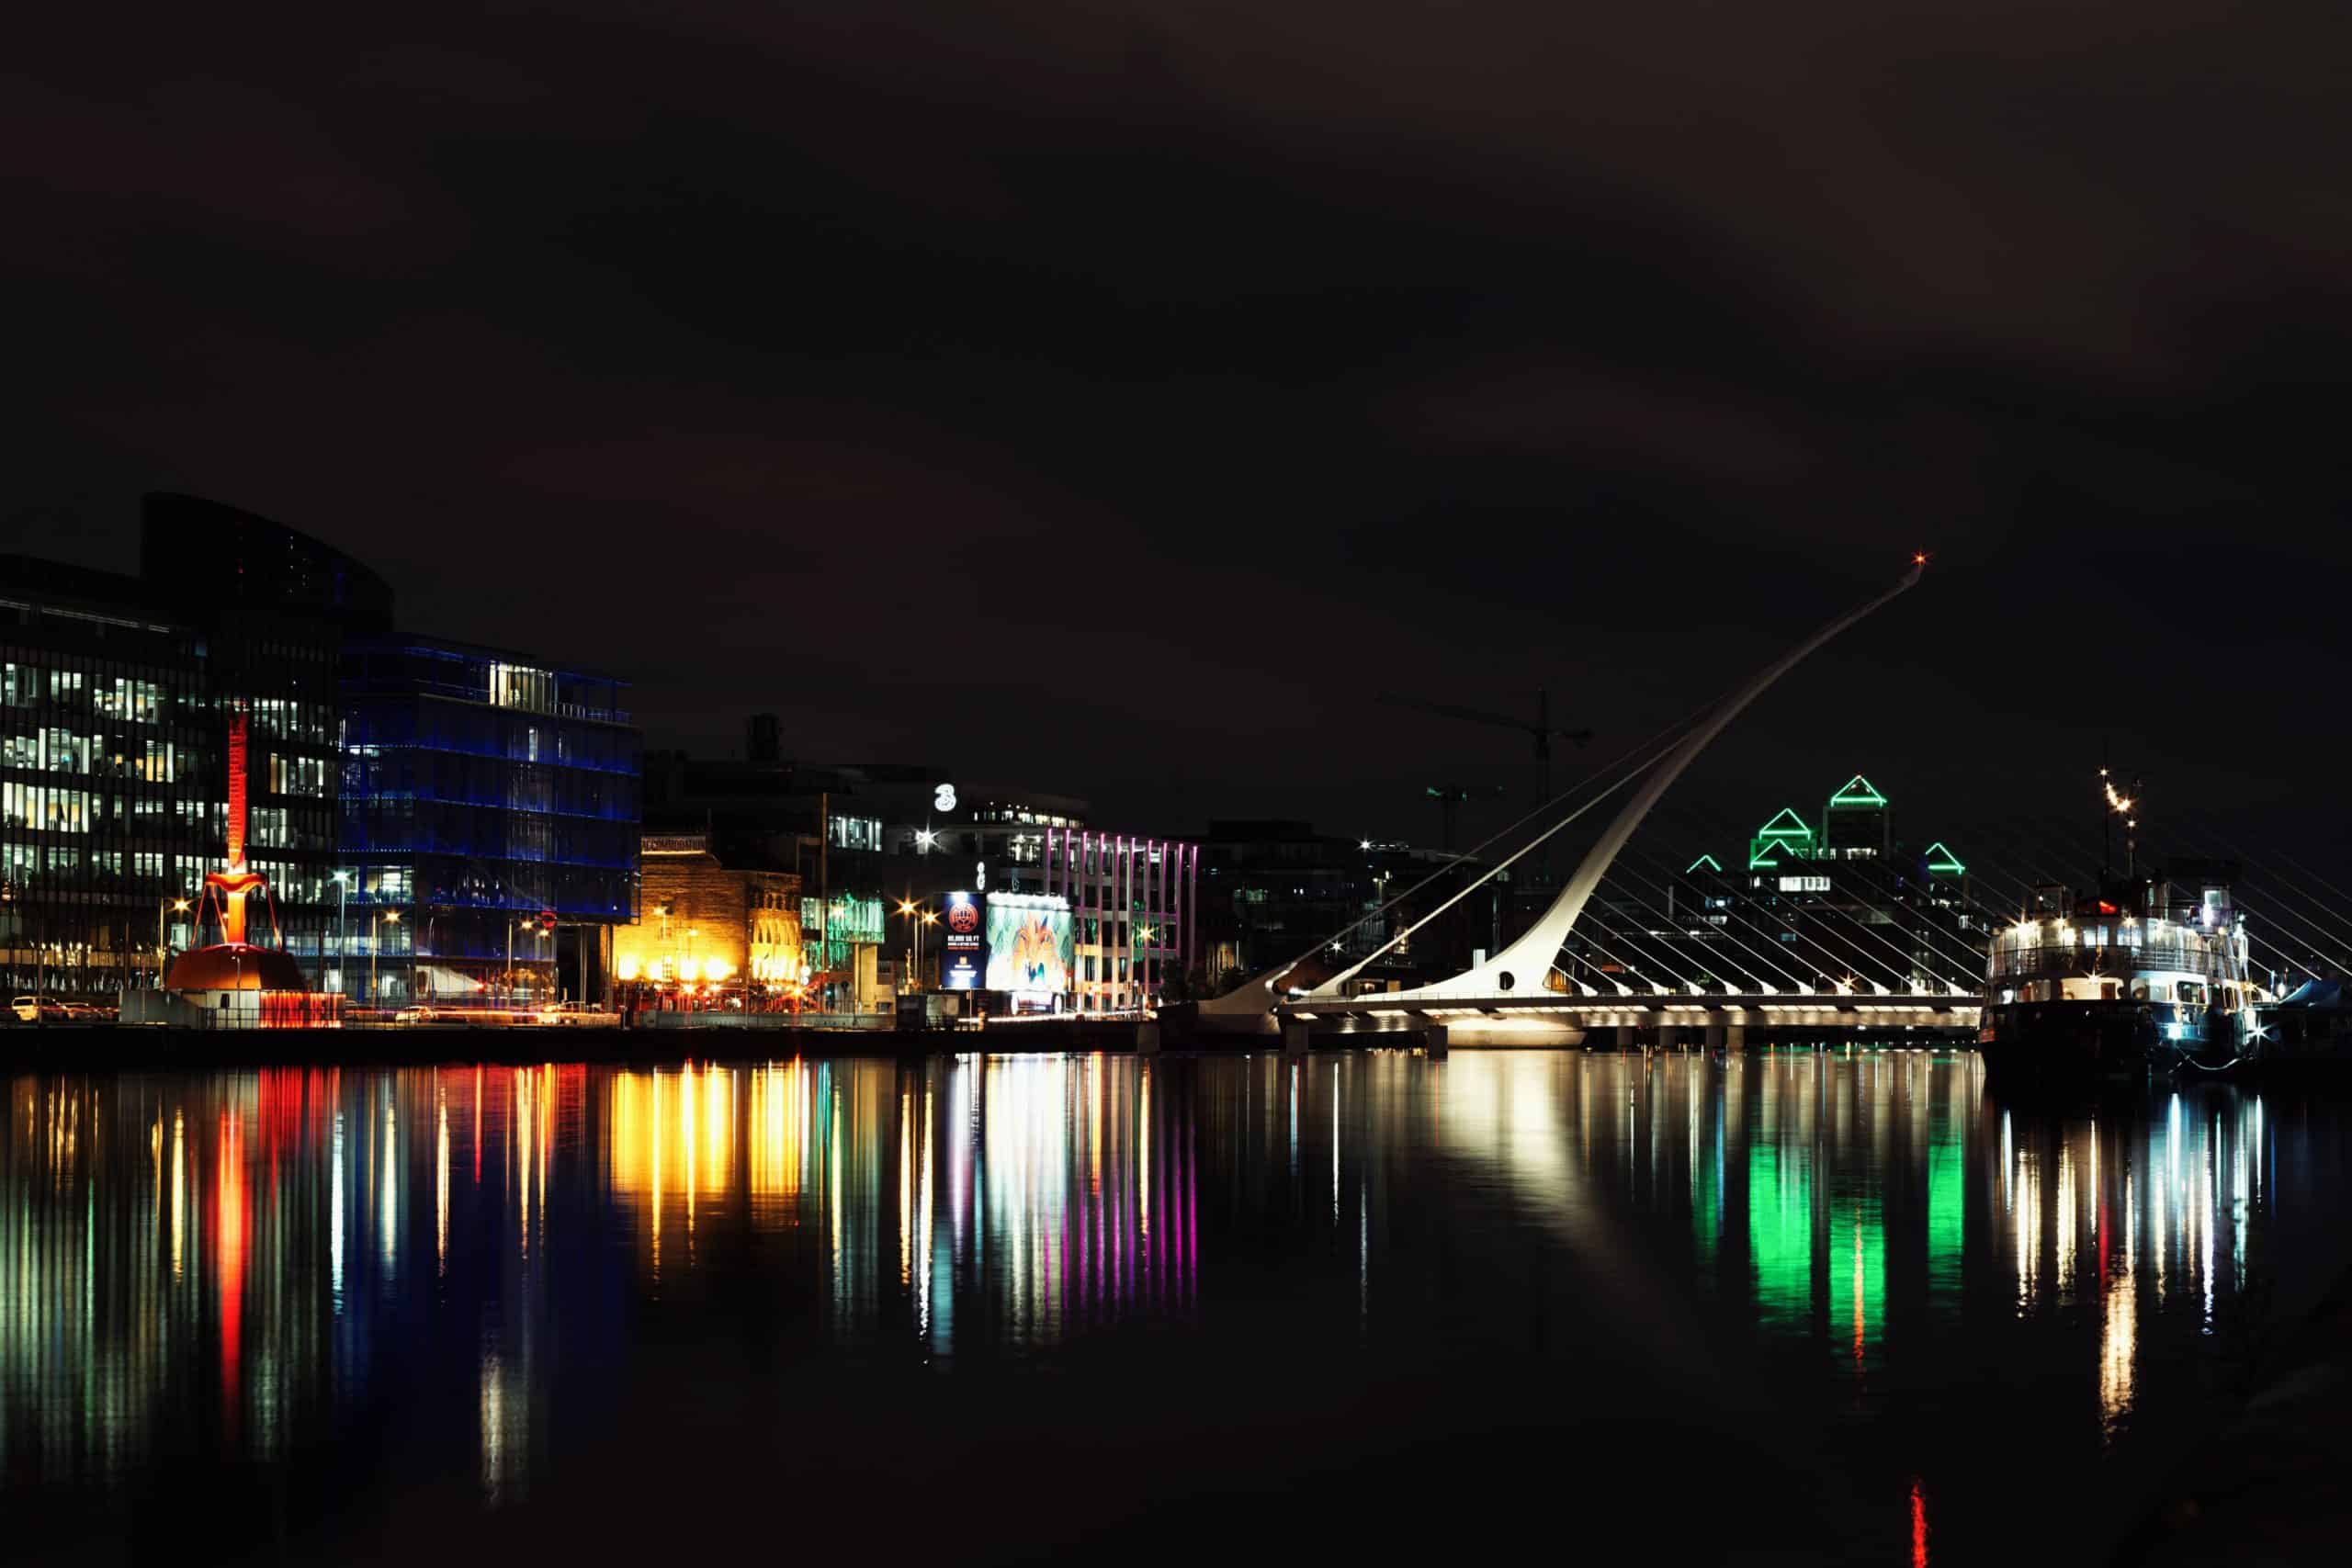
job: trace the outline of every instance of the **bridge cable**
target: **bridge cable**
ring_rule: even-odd
[[[1716,937],[1743,949],[1752,957],[1739,960],[1739,968],[1754,971],[1750,977],[1755,983],[1747,988],[1751,994],[1769,984],[1761,978],[1768,969],[1777,972],[1781,980],[1792,987],[1804,984],[1801,978],[1780,962],[1788,955],[1774,953],[1762,944],[1750,942],[1727,922],[1724,927],[1702,932],[1678,926],[1666,934],[1668,942],[1694,936],[1703,942]],[[1679,918],[1672,910],[1637,894],[1628,895],[1623,880],[1618,886],[1619,899],[1604,909],[1622,915],[1630,904],[1665,916],[1671,926]],[[1705,966],[1702,973],[1729,966],[1724,961],[1732,955],[1722,952],[1710,952],[1703,949],[1696,955]],[[1698,918],[1702,925],[1707,923],[1703,905]],[[1716,976],[1716,984],[1728,989],[1728,985]],[[1605,877],[1601,886],[1610,886],[1610,879]],[[1616,868],[1612,865],[1611,875],[1615,875]]]
[[[1545,831],[1493,865],[1485,874],[1464,886],[1430,912],[1393,935],[1353,966],[1359,971],[1465,898],[1476,889],[1545,842],[1549,839],[1668,756],[1679,739],[1672,737],[1641,763],[1612,783]]]
[[[1874,929],[1859,920],[1848,910],[1834,905],[1801,905],[1793,906],[1799,909],[1815,910],[1841,919],[1854,925],[1896,955],[1899,964],[1888,968],[1890,978],[1903,980],[1907,984],[1915,974],[1919,954],[1905,952],[1901,946]],[[1943,956],[1936,952],[1932,940],[1939,929],[1930,920],[1923,922],[1917,930],[1926,944],[1931,962]],[[1961,939],[1959,945],[1980,972],[1987,955]],[[1867,864],[1884,870],[1889,868],[1889,863],[1882,862],[1838,861],[1834,863],[1851,872],[1854,868]],[[1885,886],[1883,878],[1870,877],[1871,891],[1885,891],[1891,902],[1894,897],[1894,888]],[[1777,908],[1778,903],[1752,897],[1744,902],[1765,908]],[[1686,812],[1679,819],[1686,823],[1692,819]],[[1864,951],[1859,945],[1851,943],[1858,953]],[[1783,920],[1793,930],[1797,930],[1792,921]],[[1762,890],[1749,888],[1751,896]]]
[[[1853,917],[1849,912],[1832,905],[1797,905],[1792,907],[1803,910],[1815,910],[1845,919],[1894,954],[1900,964],[1885,966],[1890,979],[1902,980],[1908,987],[1917,955],[1905,953],[1901,946]],[[1779,912],[1779,901],[1751,897],[1746,904],[1759,909],[1773,911],[1773,917],[1792,931],[1832,957],[1839,957],[1830,948],[1798,926],[1792,919]],[[1858,943],[1847,937],[1847,944],[1869,964],[1883,964],[1885,961],[1873,958]],[[1971,949],[1963,942],[1962,945],[1980,966],[1985,955]],[[1858,862],[1838,862],[1838,865],[1850,867],[1861,863]],[[1838,958],[1840,964],[1850,964],[1850,959]],[[1932,932],[1934,928],[1930,926],[1922,929]],[[1750,889],[1751,894],[1761,890]]]
[[[2315,956],[2322,954],[2321,942],[2328,944],[2332,951],[2328,955],[2339,965],[2352,964],[2352,953],[2346,952],[2343,936],[2288,907],[2286,892],[2265,884],[2255,887],[2258,897],[2267,903],[2275,892],[2280,900],[2268,914],[2237,897],[2238,908],[2260,920],[2267,920],[2281,936],[2289,934],[2288,922],[2315,934],[2312,938],[2295,937],[2297,941],[2304,942]],[[2259,869],[2257,863],[2241,850],[2233,850],[2241,863],[2241,885],[2253,886],[2251,878],[2244,875],[2244,871]],[[2168,823],[2167,832],[2193,844],[2184,830]],[[2232,850],[2227,841],[2217,839],[2210,841]],[[2304,902],[2317,906],[2316,901],[2304,898]]]
[[[1356,964],[1365,965],[1570,823],[1669,753],[1682,735],[1734,694],[1726,692],[1622,751],[1549,800],[1544,801],[1441,866],[1417,883],[1295,956],[1274,974],[1284,976],[1301,964],[1442,879],[1459,866],[1547,812],[1563,808],[1577,794],[1630,759],[1642,758],[1633,768],[1504,861],[1498,863],[1435,911],[1391,938]]]
[[[2265,882],[2263,896],[2267,899],[2274,892],[2283,901],[2291,897],[2294,901],[2316,912],[2316,918],[2297,916],[2298,923],[2317,931],[2332,942],[2342,942],[2352,931],[2352,921],[2272,869],[2272,862],[2284,857],[2256,856],[2202,818],[2195,818],[2202,832],[2239,863],[2246,880],[2256,874],[2267,878],[2277,875],[2277,883]],[[2187,833],[2187,828],[2174,828],[2174,824],[2192,820],[2186,816],[2166,818],[2167,829]],[[2347,931],[2336,931],[2331,927],[2346,927]]]
[[[1794,972],[1782,966],[1780,960],[1790,955],[1772,953],[1770,948],[1762,944],[1748,942],[1728,922],[1718,931],[1757,956],[1764,959],[1767,965],[1779,972],[1783,980],[1792,987],[1804,984]],[[1666,915],[1669,925],[1675,923],[1673,911],[1646,899],[1639,899],[1643,907]],[[1627,850],[1655,866],[1660,863],[1645,850],[1638,848],[1638,840],[1628,843]],[[1650,885],[1668,893],[1668,903],[1671,903],[1670,885],[1653,881]],[[1675,935],[1697,935],[1703,941],[1709,933],[1677,931]],[[1707,923],[1703,903],[1699,917],[1702,924]],[[1616,866],[1612,865],[1611,874],[1615,875]],[[1624,857],[1621,854],[1619,864],[1623,864]],[[1605,886],[1608,878],[1602,879]]]

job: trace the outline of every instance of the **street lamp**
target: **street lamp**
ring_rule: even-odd
[[[671,950],[670,920],[673,911],[673,902],[666,900],[655,906],[655,912],[661,919],[659,944],[662,954],[660,962],[663,967],[675,969],[675,954]]]
[[[531,931],[536,934],[537,928],[535,921],[526,920],[510,923],[507,932],[507,946],[505,979],[505,1000],[508,1007],[513,1007],[514,998],[514,931],[517,929]]]
[[[344,967],[346,960],[347,938],[346,897],[351,874],[346,871],[339,870],[332,874],[331,879],[337,886],[338,931],[336,948],[335,991],[340,994],[345,992],[347,984],[344,976]]]
[[[912,936],[910,983],[908,989],[919,989],[922,968],[922,927],[933,918],[909,899],[900,901],[897,913],[909,920],[910,932]]]
[[[158,918],[157,972],[156,988],[160,990],[164,984],[166,951],[164,907],[167,903],[172,912],[185,913],[190,907],[187,898],[167,898],[159,901]]]
[[[371,944],[369,998],[371,1006],[380,1007],[380,995],[378,977],[378,959],[384,936],[382,928],[399,923],[400,914],[399,909],[388,909],[379,914],[377,937]]]
[[[419,953],[417,944],[413,939],[411,950],[411,998],[413,1002],[417,998],[418,992],[417,979]],[[437,919],[437,910],[427,916],[424,927],[424,956],[432,956],[435,923]],[[437,985],[435,993],[437,998]]]

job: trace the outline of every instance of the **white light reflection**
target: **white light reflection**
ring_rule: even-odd
[[[174,1114],[170,1215],[172,1275],[176,1281],[184,1276],[185,1207],[186,1203],[186,1153],[183,1112],[175,1110]],[[340,1310],[340,1216],[338,1207],[334,1246],[336,1298]],[[338,1116],[338,1149],[340,1122]]]
[[[911,1145],[911,1091],[902,1089],[899,1098],[899,1281],[902,1287],[911,1284],[913,1264],[912,1247],[913,1154]]]
[[[398,1173],[397,1167],[398,1127],[392,1093],[387,1089],[383,1127],[384,1146],[379,1209],[379,1251],[386,1283],[393,1278],[396,1269],[398,1234],[397,1213]]]
[[[2200,1253],[2203,1292],[2203,1333],[2211,1335],[2214,1323],[2214,1228],[2219,1174],[2215,1158],[2214,1141],[2218,1134],[2218,1121],[2216,1117],[2213,1130],[2204,1138],[2200,1155],[2202,1171],[2199,1182],[2199,1201],[2201,1206],[2201,1249]]]
[[[338,1108],[334,1115],[331,1140],[330,1248],[331,1267],[331,1289],[334,1313],[340,1316],[344,1309],[345,1247],[344,1156],[345,1131],[343,1111]],[[175,1150],[177,1134],[175,1118]]]
[[[2018,1314],[2023,1316],[2034,1306],[2038,1282],[2042,1219],[2040,1174],[2036,1156],[2021,1149],[2015,1151],[2011,1197],[2017,1259],[2018,1292]]]
[[[2062,1135],[2059,1155],[2058,1194],[2054,1237],[2056,1247],[2056,1289],[2062,1298],[2070,1293],[2075,1282],[2075,1182],[2070,1146]]]
[[[920,1164],[919,1262],[917,1277],[916,1324],[918,1333],[927,1335],[931,1329],[931,1309],[934,1259],[933,1240],[934,1168],[933,1154],[933,1085],[927,1074],[924,1087]]]
[[[2136,1357],[2136,1224],[2132,1178],[2127,1172],[2123,1201],[2125,1223],[2121,1259],[2113,1278],[2107,1284],[2107,1297],[2102,1320],[2099,1382],[2103,1432],[2110,1444],[2118,1435],[2122,1421],[2132,1408]]]

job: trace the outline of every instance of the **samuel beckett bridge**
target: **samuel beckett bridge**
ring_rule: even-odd
[[[1926,560],[1920,556],[1894,585],[1831,620],[1738,687],[1629,749],[1572,790],[1532,811],[1304,953],[1196,1009],[1202,1032],[1282,1037],[1286,1051],[1389,1032],[1415,1036],[1430,1045],[1743,1045],[1752,1039],[1911,1039],[1923,1046],[1975,1042],[1989,944],[2070,886],[2097,886],[2068,833],[2030,822],[1984,829],[1973,870],[1940,840],[1906,867],[1855,858],[1789,810],[1767,822],[1729,867],[1706,854],[1679,872],[1634,847],[1635,834],[1685,770],[1750,704],[1817,649],[1919,582]],[[1556,896],[1520,936],[1453,976],[1407,985],[1365,974],[1393,950],[1574,824],[1611,805],[1616,809]],[[2332,912],[2343,906],[2280,885],[2252,942],[2275,996],[2300,976],[2352,969],[2352,924]],[[1827,816],[1887,802],[1859,774],[1828,800]],[[2174,845],[2185,854],[2243,856],[2217,832],[2200,839],[2184,820]],[[1874,874],[1884,880],[1883,903],[1811,895]],[[2249,882],[2240,874],[2236,907],[2246,909]],[[1458,872],[1492,852],[1476,878]],[[1333,953],[1363,954],[1330,973]]]

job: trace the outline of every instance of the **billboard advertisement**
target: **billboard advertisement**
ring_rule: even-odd
[[[942,989],[975,991],[983,987],[988,965],[988,952],[984,916],[977,896],[970,892],[950,892],[942,896],[938,923],[942,942],[940,964]]]
[[[1068,899],[1057,896],[990,894],[986,902],[987,989],[1035,997],[1062,996],[1073,990],[1074,931]]]

